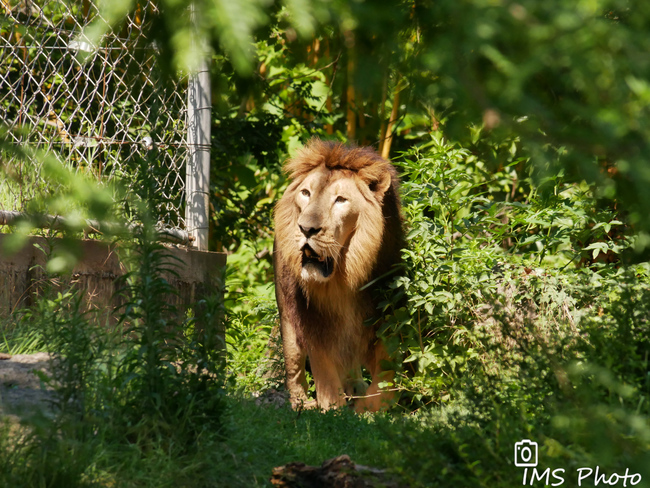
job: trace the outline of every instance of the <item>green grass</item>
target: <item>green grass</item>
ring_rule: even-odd
[[[629,471],[641,473],[645,481],[650,474],[646,455],[640,450],[628,450],[595,456],[581,451],[579,445],[562,446],[561,428],[555,431],[561,437],[527,431],[524,415],[505,408],[490,417],[477,415],[468,408],[470,404],[460,401],[412,414],[389,413],[360,416],[346,409],[328,412],[306,411],[299,413],[288,408],[260,407],[253,400],[229,395],[222,419],[225,427],[218,431],[207,430],[198,435],[191,449],[181,448],[160,440],[138,445],[98,438],[82,443],[74,443],[64,437],[55,439],[37,435],[17,446],[4,440],[0,445],[0,481],[3,486],[75,486],[166,487],[268,487],[272,468],[292,462],[320,465],[324,460],[346,453],[357,463],[386,469],[413,486],[520,486],[522,471],[513,464],[514,443],[530,436],[539,443],[542,465],[565,469],[568,477],[577,467],[598,465],[608,473]],[[602,444],[604,438],[594,439]]]
[[[323,413],[315,411],[296,412],[287,407],[258,407],[253,400],[245,400],[232,397],[229,401],[229,407],[224,418],[226,440],[222,445],[221,456],[214,466],[215,473],[230,473],[234,486],[266,486],[273,467],[296,461],[319,466],[324,460],[347,453],[355,462],[372,465],[378,460],[376,446],[381,446],[384,438],[376,423],[388,423],[388,417],[361,417],[348,410],[331,411]]]
[[[13,355],[24,354],[30,354],[45,351],[46,347],[42,333],[38,328],[30,328],[26,326],[17,326],[14,320],[10,319],[0,319],[0,352]]]
[[[408,442],[396,449],[394,443],[423,434],[425,428],[451,428],[445,414],[408,416],[385,414],[360,416],[347,409],[326,412],[310,411],[296,412],[287,407],[260,407],[252,400],[230,395],[222,420],[226,427],[220,432],[203,431],[190,451],[180,453],[173,445],[163,448],[164,442],[152,442],[146,445],[131,445],[99,438],[82,443],[73,443],[67,438],[51,439],[38,430],[38,422],[34,435],[18,445],[0,441],[0,481],[3,486],[109,486],[132,487],[217,486],[240,487],[271,486],[269,480],[273,468],[291,462],[303,462],[310,465],[320,465],[324,460],[346,453],[358,464],[383,468],[403,475],[413,483],[420,484],[418,473],[409,473],[408,459],[402,456],[409,449]],[[417,447],[431,454],[432,464],[445,455],[432,449],[439,442],[432,437]],[[41,468],[33,469],[36,462]]]
[[[180,449],[176,446],[154,440],[148,443],[137,445],[107,439],[95,438],[82,443],[74,443],[68,438],[51,439],[37,426],[29,440],[18,445],[9,442],[6,435],[0,446],[0,486],[10,486],[79,486],[163,487],[170,486],[226,486],[237,487],[270,486],[268,481],[273,467],[296,461],[319,465],[326,459],[346,453],[357,463],[372,465],[389,453],[384,429],[393,423],[389,415],[361,417],[348,410],[334,411],[323,413],[312,411],[297,413],[288,408],[258,407],[253,400],[234,397],[228,397],[223,420],[226,426],[223,431],[203,431],[190,449]],[[35,464],[48,469],[34,469]]]

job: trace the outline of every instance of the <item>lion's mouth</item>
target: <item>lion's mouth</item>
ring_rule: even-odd
[[[329,277],[332,273],[334,268],[334,262],[333,258],[318,255],[307,243],[302,249],[302,266],[304,267],[308,264],[315,266],[325,278]]]

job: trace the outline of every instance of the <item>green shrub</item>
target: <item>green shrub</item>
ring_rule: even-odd
[[[648,337],[650,318],[647,307],[650,279],[648,263],[633,264],[634,233],[612,206],[596,200],[591,188],[581,182],[564,181],[560,176],[537,184],[525,161],[488,175],[482,162],[466,150],[438,138],[403,155],[399,162],[403,177],[403,199],[408,231],[403,273],[394,279],[380,309],[387,323],[381,332],[405,365],[396,385],[402,392],[401,406],[408,410],[418,409],[419,422],[405,424],[399,432],[390,430],[396,449],[384,462],[394,466],[417,486],[447,486],[451,480],[466,485],[512,486],[522,483],[522,471],[512,465],[514,444],[523,438],[538,441],[543,467],[564,468],[573,477],[578,466],[600,466],[601,471],[623,473],[627,468],[648,477],[647,457],[650,450],[650,426],[648,422]],[[516,184],[522,191],[513,193]]]

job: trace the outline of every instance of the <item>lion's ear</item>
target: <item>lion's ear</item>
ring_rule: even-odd
[[[379,179],[371,181],[369,185],[369,189],[379,197],[382,198],[385,193],[387,192],[391,185],[392,181],[390,172],[387,171],[379,175]]]

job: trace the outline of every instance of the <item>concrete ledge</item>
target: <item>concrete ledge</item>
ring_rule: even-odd
[[[4,250],[4,241],[8,236],[0,233],[0,317],[5,317],[22,308],[30,307],[41,292],[43,283],[48,279],[44,271],[46,256],[63,244],[61,239],[47,239],[40,237],[31,237],[25,247],[16,254],[8,255]],[[120,261],[116,246],[94,240],[65,240],[66,249],[72,249],[79,260],[68,278],[63,278],[62,282],[74,283],[77,288],[84,291],[84,299],[88,309],[96,309],[100,314],[109,316],[115,307],[120,306],[120,297],[116,295],[116,278],[125,274],[126,268]],[[179,295],[159,298],[170,301],[182,313],[190,307],[194,307],[199,300],[220,295],[221,291],[217,285],[227,258],[224,253],[204,252],[173,247],[167,247],[170,255],[177,259],[170,259],[170,264],[177,274],[164,273],[164,277],[177,291]],[[223,338],[226,331],[222,330],[217,334]],[[40,246],[45,252],[40,250],[35,246]],[[52,250],[48,243],[52,243]]]

